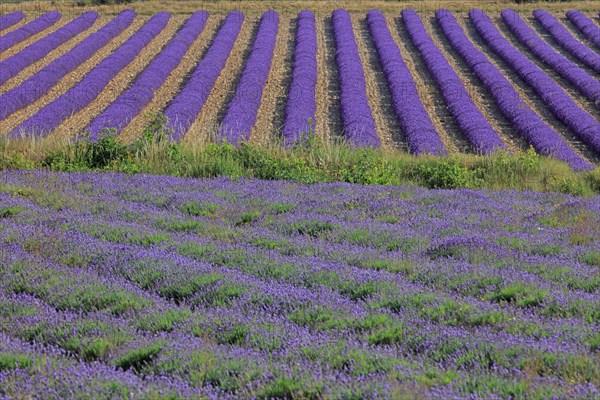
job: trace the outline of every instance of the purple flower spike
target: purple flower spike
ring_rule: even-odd
[[[186,85],[165,110],[165,114],[170,122],[169,128],[173,130],[171,140],[180,141],[185,135],[201,110],[224,66],[241,29],[245,17],[240,11],[232,11],[227,16],[217,35],[203,59],[199,62]]]
[[[310,11],[303,11],[298,14],[292,81],[290,85],[286,107],[286,119],[282,133],[286,146],[302,140],[302,134],[308,133],[312,127],[314,133],[316,104],[315,90],[317,78],[317,43],[315,21],[315,15]],[[312,121],[312,126],[309,126],[308,120]]]
[[[258,32],[250,55],[237,87],[236,92],[221,123],[220,139],[226,139],[228,143],[236,145],[241,141],[245,141],[249,139],[252,128],[256,122],[257,112],[260,105],[263,90],[270,70],[279,24],[279,14],[273,10],[269,10],[262,16]]]
[[[40,60],[53,50],[64,43],[92,26],[99,16],[97,12],[93,11],[87,11],[69,23],[37,41],[20,52],[0,62],[0,85],[4,83],[24,69],[34,63]]]
[[[12,26],[20,21],[24,18],[24,15],[22,11],[18,11],[11,13],[0,16],[0,31],[8,28]]]
[[[77,84],[61,96],[43,108],[9,133],[10,137],[17,138],[24,135],[45,136],[51,133],[60,123],[92,102],[101,92],[108,83],[112,79],[135,58],[148,43],[165,28],[171,16],[168,12],[159,12],[154,16],[127,41],[113,53],[102,61]]]
[[[468,139],[477,154],[489,154],[506,147],[498,135],[489,124],[478,108],[474,105],[461,80],[428,34],[415,10],[406,9],[401,12],[406,28],[413,43],[417,48],[427,67],[434,78],[450,111],[462,132]]]
[[[594,45],[600,49],[600,28],[592,20],[582,13],[576,10],[568,10],[566,15],[570,22],[574,24],[583,34],[587,39],[591,41]]]
[[[86,131],[90,133],[90,140],[98,139],[98,134],[105,128],[115,128],[118,135],[129,123],[154,97],[154,92],[159,89],[174,68],[180,63],[190,46],[204,29],[208,16],[207,11],[198,11],[189,18],[185,25],[175,36],[164,49],[147,67],[138,77],[131,87],[123,93],[99,115],[91,122]]]
[[[349,142],[359,147],[380,147],[380,141],[376,129],[371,110],[366,97],[366,82],[354,35],[350,16],[346,10],[339,9],[332,12],[333,29],[336,49],[336,63],[339,71],[340,91],[341,117],[344,129],[344,133]]]
[[[560,135],[545,123],[541,119],[536,113],[529,108],[506,78],[486,57],[482,52],[475,47],[467,37],[451,12],[443,9],[436,11],[436,18],[454,50],[458,52],[470,68],[477,76],[489,92],[503,114],[511,123],[514,129],[540,154],[554,157],[567,163],[576,170],[587,170],[593,167],[590,163],[578,156],[567,144]]]
[[[581,62],[598,73],[600,73],[600,55],[595,52],[580,42],[575,38],[570,33],[553,15],[546,11],[542,10],[536,10],[532,13],[537,20],[550,34],[554,40]]]
[[[4,119],[13,113],[31,104],[43,96],[67,74],[73,70],[103,47],[132,23],[137,14],[131,10],[125,10],[99,30],[93,33],[69,51],[46,66],[17,87],[0,95],[0,120]]]
[[[51,11],[26,24],[20,28],[6,34],[0,37],[0,52],[4,51],[33,35],[34,35],[51,26],[57,22],[61,18],[61,14],[57,11]]]

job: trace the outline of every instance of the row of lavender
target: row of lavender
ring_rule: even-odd
[[[300,185],[289,182],[206,180],[106,174],[62,174],[12,171],[3,173],[0,188],[0,389],[7,397],[80,398],[199,398],[396,398],[408,393],[417,398],[598,398],[600,383],[600,297],[599,198],[580,199],[558,194],[470,191],[430,191],[417,188],[368,187],[345,184]]]
[[[555,156],[580,170],[592,167],[571,150],[558,133],[543,122],[523,101],[501,74],[457,27],[443,30],[457,51],[489,90],[499,107],[516,130],[541,154]],[[373,11],[366,16],[392,98],[395,112],[412,153],[444,154],[446,150],[419,98],[415,84],[389,31],[383,14]],[[434,44],[414,11],[404,10],[402,15],[411,39],[418,49],[439,88],[454,119],[477,153],[487,154],[506,146],[474,104],[461,81]],[[600,153],[600,124],[592,115],[578,107],[556,83],[501,36],[487,16],[479,10],[473,10],[470,16],[482,38],[501,57],[535,90],[555,116],[594,151]],[[352,143],[361,146],[379,146],[379,140],[366,94],[365,81],[349,14],[343,10],[336,10],[332,15],[336,51],[336,62],[340,75],[341,115],[345,134]],[[263,15],[251,54],[221,125],[220,138],[235,144],[248,139],[255,120],[270,67],[277,35],[279,16],[270,10]],[[153,94],[179,62],[204,25],[208,14],[200,12],[191,17],[184,30],[179,33],[118,100],[97,116],[88,127],[93,139],[104,127],[115,127],[118,132],[151,101]],[[147,36],[145,27],[133,37],[146,37],[132,46],[125,45],[99,65],[74,88],[47,106],[11,132],[12,137],[26,132],[49,133],[69,116],[91,103],[119,69],[108,65],[125,66],[162,28],[153,21],[162,15],[163,26],[168,15],[162,13],[148,23],[157,27]],[[198,64],[190,80],[165,111],[170,120],[174,140],[181,140],[202,108],[229,54],[243,21],[242,13],[234,12],[229,15],[206,55]],[[295,58],[283,134],[288,144],[294,143],[308,127],[308,119],[314,124],[316,72],[316,36],[313,13],[306,11],[299,15]],[[4,118],[42,96],[42,88],[48,88],[85,59],[76,55],[98,49],[109,39],[103,41],[86,40],[52,64],[15,89],[1,96],[0,118]],[[535,54],[569,81],[590,100],[598,104],[600,85],[592,76],[545,44],[513,11],[505,10],[501,16],[520,41],[530,47]],[[65,33],[73,31],[71,36],[91,25],[97,16],[90,12],[3,62],[5,81],[38,58],[69,38]],[[581,51],[582,44],[564,35],[550,14],[539,11],[534,14],[559,42],[577,55],[581,52],[593,67],[595,60],[590,54]],[[567,16],[588,35],[595,35],[584,14],[570,12]],[[441,25],[453,16],[441,9],[436,16]],[[133,18],[130,11],[121,14],[112,24]],[[473,67],[481,63],[487,64],[487,70]],[[115,35],[127,25],[121,25]]]

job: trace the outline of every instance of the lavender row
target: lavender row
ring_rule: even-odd
[[[541,69],[511,45],[501,34],[490,19],[483,11],[475,9],[470,11],[469,15],[474,24],[477,31],[483,39],[492,49],[498,55],[530,86],[532,87],[552,113],[595,152],[600,155],[600,123],[591,115],[579,107],[564,90]]]
[[[113,53],[97,65],[78,83],[61,96],[43,108],[9,133],[10,137],[17,138],[24,135],[45,136],[51,133],[60,123],[92,102],[101,92],[109,82],[113,78],[136,57],[149,42],[164,29],[171,16],[168,12],[159,12]]]
[[[339,9],[332,12],[332,21],[336,52],[335,57],[339,75],[341,118],[343,125],[344,135],[351,144],[358,146],[380,147],[380,143],[371,109],[368,103],[366,93],[366,84],[363,69],[353,31],[351,17],[345,9]]]
[[[411,74],[404,62],[402,56],[389,31],[385,17],[380,11],[372,10],[367,13],[367,21],[377,52],[380,64],[383,70],[392,98],[392,102],[396,116],[408,143],[411,154],[445,154],[446,150],[432,122],[419,97],[417,89]]]
[[[24,15],[22,11],[17,11],[11,13],[0,16],[0,31],[1,31],[10,27],[21,21],[24,17]]]
[[[171,140],[178,141],[183,138],[201,110],[224,66],[239,33],[244,20],[244,15],[238,11],[233,11],[228,14],[212,44],[207,51],[203,59],[199,62],[186,85],[165,110],[165,114],[169,120],[169,127],[172,131]]]
[[[57,11],[51,11],[43,15],[19,28],[0,37],[0,53],[8,49],[14,45],[32,36],[53,25],[61,18],[61,14]]]
[[[450,11],[441,9],[436,12],[436,18],[451,45],[461,56],[487,89],[505,117],[509,120],[513,127],[528,143],[532,145],[539,154],[555,157],[566,162],[574,169],[581,170],[592,168],[591,164],[579,157],[566,143],[559,134],[542,121],[540,117],[524,102],[508,80],[503,75],[486,57],[482,52],[475,47],[467,37]]]
[[[566,79],[591,101],[600,107],[600,83],[577,65],[558,53],[538,36],[516,12],[512,10],[507,9],[502,11],[501,15],[503,20],[517,38],[520,43],[528,47],[536,56]]]
[[[220,127],[219,141],[224,139],[229,143],[236,145],[241,141],[249,140],[252,128],[256,122],[257,112],[261,102],[263,90],[267,80],[271,66],[279,25],[279,14],[273,10],[269,10],[262,15],[257,34],[253,44],[251,52],[241,77],[237,85],[235,94],[229,105]]]
[[[53,50],[64,43],[92,26],[99,16],[97,12],[93,11],[89,11],[84,13],[69,23],[63,26],[32,44],[20,52],[0,62],[0,86],[8,80],[16,75],[27,67],[43,58]]]
[[[302,11],[298,15],[292,76],[286,106],[286,115],[282,135],[286,145],[289,145],[304,140],[307,133],[312,130],[314,134],[316,103],[315,89],[317,78],[317,45],[315,17],[311,11]]]
[[[90,138],[95,141],[104,128],[115,128],[118,135],[122,130],[153,98],[154,93],[164,82],[169,75],[179,64],[191,45],[197,38],[204,28],[209,14],[204,11],[198,11],[191,16],[184,26],[136,79],[132,86],[123,93],[100,114],[92,121],[85,131],[90,133]]]
[[[0,120],[5,119],[11,114],[31,104],[43,96],[67,74],[89,58],[132,23],[136,15],[132,10],[125,10],[99,30],[90,35],[80,43],[29,78],[17,87],[0,95]]]
[[[474,105],[473,101],[467,92],[463,83],[449,63],[430,37],[416,12],[406,8],[402,13],[402,17],[413,44],[416,46],[428,69],[433,76],[451,113],[456,121],[462,132],[468,139],[477,154],[490,154],[499,149],[505,149],[505,145],[478,108]]]
[[[550,34],[555,41],[581,62],[586,65],[597,73],[600,73],[600,55],[595,52],[580,42],[551,14],[544,10],[536,10],[532,13],[536,19]]]
[[[576,10],[568,10],[566,15],[570,22],[574,24],[583,34],[583,35],[597,47],[600,49],[600,29],[592,20],[582,13]]]

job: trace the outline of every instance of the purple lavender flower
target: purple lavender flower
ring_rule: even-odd
[[[24,17],[24,15],[22,11],[16,11],[11,13],[10,13],[0,16],[0,31],[8,28],[22,20]]]
[[[583,34],[586,38],[592,42],[600,50],[600,28],[589,18],[584,14],[576,10],[568,10],[566,15],[570,22],[574,24]]]
[[[23,26],[0,37],[0,52],[4,51],[33,35],[34,35],[51,26],[57,22],[61,18],[61,14],[57,11],[51,11],[28,23]]]

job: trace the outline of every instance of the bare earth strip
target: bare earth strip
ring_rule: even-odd
[[[23,70],[15,76],[2,85],[0,85],[0,93],[11,90],[20,85],[27,79],[45,67],[53,61],[69,51],[99,29],[106,23],[113,19],[111,17],[102,17],[97,19],[93,25],[87,30],[72,38],[62,45],[52,51],[44,57]]]
[[[27,107],[11,115],[6,119],[2,121],[2,131],[0,135],[3,135],[12,130],[42,108],[66,92],[77,83],[92,69],[100,62],[127,40],[146,22],[147,18],[137,17],[132,24],[119,35],[113,39],[104,47],[94,54],[94,56],[87,60],[64,77],[50,90],[41,98]]]
[[[57,132],[61,135],[67,134],[73,136],[83,131],[84,129],[93,119],[97,115],[111,103],[116,100],[121,93],[128,88],[135,79],[171,39],[187,17],[185,16],[172,16],[164,30],[155,37],[138,55],[131,63],[115,76],[104,89],[99,96],[86,107],[65,121],[57,128]]]
[[[457,20],[472,41],[502,73],[512,84],[514,88],[527,105],[534,111],[551,127],[563,136],[566,141],[574,150],[579,155],[589,161],[596,163],[599,161],[597,156],[587,148],[587,146],[571,133],[569,129],[555,117],[531,88],[505,63],[496,56],[490,48],[485,45],[466,14],[457,15]]]
[[[182,86],[188,79],[194,68],[203,57],[207,49],[212,42],[215,36],[221,21],[221,17],[215,16],[208,18],[204,29],[188,50],[180,63],[171,73],[167,78],[162,86],[154,92],[154,97],[151,101],[123,130],[120,137],[122,140],[129,143],[140,137],[142,131],[148,124],[153,113],[159,111],[164,110],[170,102],[180,90]]]
[[[343,128],[340,111],[340,98],[339,75],[335,59],[335,44],[333,34],[332,20],[330,16],[326,16],[321,18],[317,19],[317,44],[323,51],[317,54],[318,58],[318,78],[316,91],[317,95],[317,114],[315,117],[317,120],[316,128],[318,136],[324,139],[331,140],[335,140],[343,137]],[[325,101],[325,104],[321,105],[320,101]],[[322,134],[318,133],[321,130]]]
[[[396,29],[392,30],[393,37],[400,37],[396,42],[399,46],[405,62],[413,77],[422,102],[428,112],[433,123],[444,145],[450,154],[460,152],[465,153],[471,151],[470,145],[460,131],[458,126],[449,111],[437,86],[434,81],[433,77],[420,57],[418,51],[411,41],[405,26],[401,18],[394,18]]]
[[[588,112],[598,120],[600,117],[600,110],[595,104],[580,93],[577,88],[555,71],[547,66],[534,55],[526,46],[522,45],[517,41],[501,18],[496,18],[494,21],[499,30],[508,41],[518,50],[533,62],[558,84],[562,87],[572,100],[582,109]]]
[[[454,51],[442,32],[434,16],[428,17],[421,16],[425,27],[432,39],[463,83],[468,93],[476,106],[507,146],[510,151],[526,150],[529,146],[522,137],[515,131],[510,123],[503,115],[486,89],[475,75],[461,58],[459,54]]]
[[[254,18],[246,17],[242,25],[240,32],[224,67],[216,81],[207,99],[198,116],[183,139],[183,141],[188,143],[197,142],[207,142],[215,135],[218,130],[219,125],[227,109],[229,102],[234,96],[236,87],[250,52],[250,50],[258,29],[259,17]]]
[[[375,121],[376,127],[381,143],[383,149],[390,150],[396,148],[400,148],[403,142],[402,137],[401,128],[397,120],[395,112],[393,108],[391,96],[385,75],[379,62],[377,51],[374,45],[366,19],[364,14],[358,15],[353,15],[353,27],[358,47],[359,54],[365,75],[367,91],[367,98]]]
[[[258,110],[256,122],[251,132],[250,142],[265,144],[271,142],[280,137],[280,133],[285,121],[285,106],[287,98],[288,90],[291,79],[295,36],[296,28],[296,18],[285,17],[281,16],[279,24],[279,29],[268,79],[262,94],[262,99]]]
[[[24,49],[38,40],[43,38],[53,32],[57,30],[61,27],[71,22],[72,18],[68,17],[67,15],[63,15],[61,19],[54,24],[38,33],[16,44],[0,54],[0,61],[8,58],[16,54]]]

